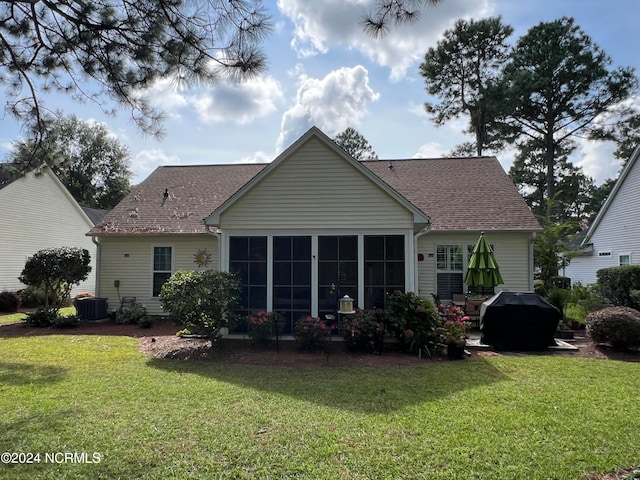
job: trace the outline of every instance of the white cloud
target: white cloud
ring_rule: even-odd
[[[458,18],[482,17],[491,14],[490,0],[482,0],[471,2],[464,0],[448,0],[435,7],[426,7],[421,10],[420,18],[415,24],[392,28],[390,32],[382,38],[376,39],[364,33],[360,25],[361,19],[374,8],[375,0],[326,0],[322,2],[311,2],[307,0],[278,0],[278,9],[294,23],[294,37],[290,44],[302,59],[314,55],[327,53],[332,45],[356,49],[379,65],[391,68],[390,78],[395,81],[404,78],[408,70],[413,64],[422,59],[427,48],[435,44],[444,30],[451,27]]]
[[[168,156],[162,149],[152,149],[150,150],[143,150],[137,153],[132,160],[131,167],[133,174],[133,182],[138,183],[148,176],[156,167],[164,165],[175,164],[179,164],[179,158],[175,156]]]
[[[412,158],[439,158],[445,156],[445,147],[437,142],[430,142],[420,146],[417,153]]]
[[[299,78],[298,89],[295,104],[284,113],[281,126],[281,131],[277,145],[278,152],[304,133],[307,129],[314,125],[321,129],[328,135],[333,136],[350,126],[355,127],[367,113],[367,104],[377,100],[380,96],[369,85],[368,71],[363,66],[356,66],[351,68],[342,68],[331,72],[322,79],[311,78],[304,75]]]
[[[244,157],[237,162],[236,163],[244,164],[248,163],[255,164],[270,163],[275,157],[271,154],[266,153],[262,151],[258,151],[251,155]]]
[[[579,142],[580,146],[578,153],[582,159],[575,162],[577,166],[582,167],[584,174],[594,179],[596,184],[599,185],[609,178],[617,178],[622,163],[612,155],[616,147],[614,143],[610,142],[599,142],[581,139]]]
[[[222,81],[207,92],[192,97],[189,102],[195,109],[201,121],[207,124],[223,122],[230,120],[242,125],[246,124],[257,118],[264,117],[277,110],[277,103],[282,100],[283,96],[282,88],[277,80],[270,76],[244,82]]]
[[[148,89],[144,93],[144,94],[148,101],[158,108],[173,115],[177,115],[177,110],[185,107],[188,103],[187,99],[180,91],[176,84],[171,79],[165,78],[157,81]]]

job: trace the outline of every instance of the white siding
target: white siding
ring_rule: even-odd
[[[591,256],[575,257],[565,269],[565,275],[571,278],[572,283],[580,282],[584,285],[595,283],[597,270],[618,265],[620,254],[631,254],[631,264],[640,264],[640,160],[636,160],[614,197],[612,197],[609,205],[588,242],[593,244],[594,252]],[[611,257],[600,257],[597,252],[611,251]]]
[[[227,210],[221,217],[221,229],[281,229],[390,228],[413,228],[413,215],[408,210],[317,139],[312,139],[289,157]]]
[[[0,190],[0,291],[6,290],[15,291],[26,287],[17,278],[23,270],[26,260],[39,250],[55,247],[77,247],[87,249],[90,253],[92,271],[88,279],[73,290],[72,296],[81,291],[95,292],[96,247],[91,239],[85,235],[92,227],[91,223],[71,196],[49,170],[44,170],[41,175],[29,174],[11,183]]]
[[[153,246],[170,246],[173,250],[173,272],[180,270],[201,270],[206,267],[198,267],[194,261],[194,255],[200,250],[205,250],[211,254],[211,262],[206,268],[219,270],[218,237],[211,235],[167,235],[159,236],[101,237],[101,266],[99,282],[99,297],[108,298],[109,311],[118,309],[121,297],[136,297],[137,302],[144,304],[151,315],[164,315],[158,298],[152,298]],[[114,286],[114,280],[119,280],[120,284],[119,291]]]
[[[495,247],[495,257],[505,284],[496,287],[496,291],[532,291],[533,271],[530,258],[530,233],[502,232],[485,232],[486,240]],[[417,255],[423,254],[424,260],[418,263],[418,294],[426,298],[436,291],[436,245],[475,245],[480,233],[457,233],[431,232],[419,238]]]

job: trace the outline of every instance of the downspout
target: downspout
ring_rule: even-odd
[[[529,280],[529,289],[532,293],[535,291],[534,282],[534,271],[535,267],[534,260],[534,246],[537,234],[533,231],[531,234],[531,240],[529,243],[529,273],[530,271]]]
[[[426,227],[425,227],[414,235],[414,258],[412,259],[414,267],[414,290],[417,290],[416,294],[420,296],[419,285],[418,245],[419,239],[431,231],[431,223],[428,223]]]
[[[101,243],[97,239],[96,235],[92,235],[91,238],[92,242],[96,245],[95,273],[95,296],[99,298],[100,288],[100,274],[101,252]]]
[[[210,225],[205,224],[205,230],[207,234],[217,237],[218,255],[218,271],[222,271],[222,250],[221,233],[218,228],[218,232],[212,230]]]

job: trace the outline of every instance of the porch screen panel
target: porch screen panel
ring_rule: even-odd
[[[285,318],[283,334],[291,334],[296,321],[301,317],[311,315],[311,236],[275,236],[273,240],[273,310]]]
[[[364,266],[365,308],[384,308],[386,295],[396,290],[405,291],[405,246],[404,235],[390,235],[386,236],[364,236]]]
[[[338,299],[346,295],[356,299],[358,290],[358,236],[318,236],[318,309],[320,318],[324,319],[327,314],[335,314],[338,307]]]
[[[231,272],[238,275],[241,285],[241,292],[240,307],[236,312],[238,316],[238,321],[233,331],[235,333],[247,333],[247,316],[251,313],[261,310],[266,310],[267,306],[267,237],[261,236],[230,237],[229,268]]]

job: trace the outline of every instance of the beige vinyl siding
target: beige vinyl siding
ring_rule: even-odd
[[[341,228],[413,228],[413,216],[408,210],[317,139],[313,139],[300,148],[222,214],[221,229],[299,229],[309,228],[318,229]]]
[[[37,176],[31,173],[11,183],[0,190],[0,291],[7,290],[14,291],[26,287],[18,279],[28,258],[38,251],[46,248],[61,247],[78,247],[90,251],[92,271],[87,280],[72,290],[72,295],[82,291],[93,293],[95,289],[96,249],[90,238],[85,235],[92,227],[91,223],[71,196],[49,170],[44,170],[42,174]]]
[[[153,247],[166,246],[172,247],[173,272],[183,269],[190,270],[202,270],[206,267],[198,267],[194,261],[194,255],[200,250],[206,249],[211,255],[211,262],[207,268],[219,270],[218,237],[211,235],[182,235],[178,236],[166,235],[164,236],[134,236],[124,237],[112,236],[100,238],[101,246],[100,297],[108,298],[109,311],[117,310],[120,303],[117,290],[114,286],[114,281],[119,279],[120,283],[119,291],[120,297],[136,297],[137,302],[144,304],[151,315],[162,315],[166,313],[161,309],[159,299],[151,297],[152,289]]]
[[[485,235],[489,243],[495,247],[495,257],[500,269],[505,284],[496,287],[496,291],[531,291],[532,283],[532,267],[530,263],[529,245],[531,237],[530,233],[512,232],[486,232]],[[449,233],[431,232],[418,239],[418,253],[424,255],[424,260],[418,263],[418,292],[420,296],[427,297],[436,292],[436,245],[475,245],[480,233]]]

